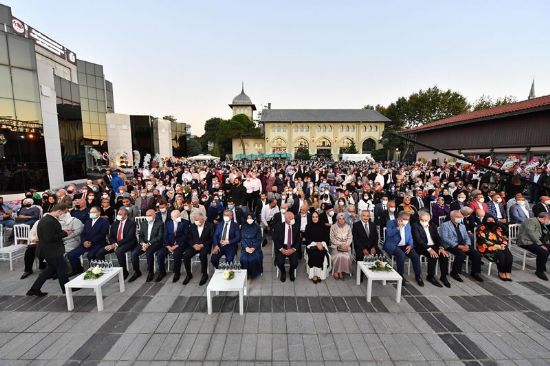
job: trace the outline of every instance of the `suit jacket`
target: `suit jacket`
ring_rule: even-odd
[[[67,236],[66,232],[63,231],[60,223],[56,218],[50,215],[46,215],[37,222],[37,233],[39,241],[37,247],[36,256],[39,258],[51,258],[64,255],[65,250],[63,238]]]
[[[475,212],[476,210],[480,208],[478,203],[477,201],[473,201],[469,203],[469,207],[473,209],[475,214]],[[482,205],[483,210],[487,213],[489,211],[487,203],[483,202]]]
[[[375,205],[374,210],[374,223],[378,225],[380,225],[380,224],[383,219],[382,215],[383,216],[386,211],[387,213],[387,208],[388,206],[386,204],[386,210],[384,210],[383,205],[382,203],[379,203]]]
[[[135,205],[131,205],[128,207],[122,206],[120,207],[124,207],[127,211],[128,215],[128,218],[133,220],[134,219],[139,216],[140,216],[140,210]]]
[[[154,247],[159,247],[163,245],[164,241],[164,225],[161,220],[155,219],[152,224],[147,222],[143,222],[140,226],[139,235],[139,243],[147,243]],[[148,240],[148,229],[150,225],[154,225],[153,226],[150,236]]]
[[[506,209],[502,203],[497,203],[493,201],[491,201],[487,204],[489,212],[489,214],[496,219],[497,217],[497,211],[496,206],[498,205],[502,218],[506,219],[507,217]]]
[[[388,253],[392,253],[398,246],[401,240],[400,231],[397,226],[397,220],[392,220],[387,223],[385,241],[383,246],[384,250]],[[405,245],[409,245],[414,247],[414,243],[411,231],[411,225],[407,224],[405,227]]]
[[[533,217],[537,217],[539,213],[544,212],[550,212],[550,207],[547,206],[542,203],[539,202],[532,207]]]
[[[90,241],[93,247],[94,246],[104,247],[107,243],[106,242],[106,238],[109,231],[109,224],[107,220],[100,217],[96,221],[92,227],[92,219],[88,219],[84,225],[83,231],[80,236],[80,241],[81,245],[84,241]]]
[[[196,244],[203,244],[207,250],[207,254],[211,252],[214,234],[214,227],[212,223],[206,222],[205,221],[203,230],[201,235],[199,237],[198,229],[195,224],[191,224],[188,231],[188,245],[192,246]]]
[[[416,196],[411,199],[411,204],[416,207],[417,211],[420,209],[420,204],[419,202],[421,199],[423,206],[422,208],[429,210],[430,209],[430,205],[428,200],[425,198],[420,198]]]
[[[187,242],[187,238],[189,226],[189,221],[185,220],[181,220],[177,226],[176,232],[174,232],[174,221],[170,219],[166,221],[165,226],[165,233],[164,244],[165,246],[172,245],[177,245],[182,248],[186,247]]]
[[[167,209],[167,210],[164,215],[161,212],[156,212],[155,217],[156,215],[155,219],[158,220],[162,221],[164,225],[165,223],[171,220],[170,212],[171,211]],[[163,215],[164,216],[164,220],[163,217]]]
[[[529,215],[527,216],[522,208],[517,204],[515,204],[510,207],[510,223],[515,224],[520,224],[524,222],[527,218],[533,217],[531,212],[530,212],[528,206],[527,208]]]
[[[109,236],[109,243],[112,244],[116,243],[120,246],[127,244],[131,244],[131,247],[137,245],[136,229],[136,225],[135,220],[127,219],[123,227],[122,232],[122,239],[118,242],[117,239],[118,229],[121,221],[116,220],[111,226]]]
[[[441,240],[441,244],[445,249],[454,247],[459,244],[458,242],[458,238],[453,221],[446,221],[440,225],[439,229],[439,233]],[[459,229],[465,244],[472,246],[471,245],[470,238],[466,229],[465,225],[459,224]]]
[[[363,249],[370,249],[374,247],[378,247],[379,238],[378,233],[376,229],[376,225],[370,221],[368,223],[369,233],[368,237],[366,232],[362,221],[358,221],[353,224],[352,229],[353,242],[356,254],[362,253]]]
[[[278,212],[274,214],[273,219],[273,226],[276,226],[280,224],[284,221],[284,216],[282,216],[281,212]]]
[[[229,227],[229,231],[228,235],[229,245],[236,248],[241,239],[240,230],[238,226],[235,222],[231,222]],[[220,241],[222,240],[222,236],[225,223],[224,220],[216,225],[214,235],[213,242],[213,246],[220,246]]]
[[[545,244],[549,244],[548,242],[544,243],[542,240],[543,237],[548,238],[548,227],[546,226],[543,228],[537,218],[528,218],[523,222],[519,228],[517,240],[517,244],[521,246],[528,246],[534,244],[540,245]]]
[[[450,205],[450,209],[451,211],[455,210],[459,210],[464,207],[467,206],[465,202],[462,202],[462,203],[457,200],[453,200]]]
[[[286,223],[277,223],[273,231],[273,242],[275,247],[275,251],[279,251],[280,249],[284,247],[286,231]],[[292,227],[292,248],[296,249],[297,251],[300,250],[300,242],[299,238],[300,232],[300,227],[295,223]]]
[[[428,238],[425,231],[424,227],[420,223],[416,223],[412,225],[412,233],[415,246],[416,249],[423,252],[428,250],[429,247],[436,251],[439,250],[441,243],[441,239],[439,235],[437,225],[430,221],[429,228],[429,232],[433,242],[433,246],[428,247]]]

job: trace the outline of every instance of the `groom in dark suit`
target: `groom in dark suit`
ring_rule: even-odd
[[[183,254],[183,261],[187,274],[183,282],[184,285],[188,284],[192,278],[191,267],[191,259],[198,253],[201,264],[201,268],[202,276],[199,285],[202,286],[207,282],[208,278],[207,268],[208,264],[208,255],[211,251],[214,234],[213,224],[206,222],[204,214],[200,211],[195,211],[192,215],[194,222],[190,226],[188,234],[188,247]]]

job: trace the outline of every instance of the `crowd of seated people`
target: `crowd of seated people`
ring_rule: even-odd
[[[360,261],[369,256],[384,254],[393,261],[396,271],[405,278],[405,264],[410,261],[416,283],[424,287],[424,279],[436,287],[451,287],[451,281],[462,282],[466,260],[472,279],[483,282],[481,267],[488,261],[496,263],[499,279],[511,282],[513,257],[509,247],[509,224],[520,225],[516,243],[537,256],[536,275],[545,281],[550,237],[548,229],[550,199],[545,189],[549,173],[542,171],[539,176],[539,189],[518,188],[517,180],[500,178],[483,171],[476,172],[449,165],[316,161],[280,161],[276,160],[194,163],[166,158],[161,167],[135,170],[132,178],[119,171],[107,171],[102,179],[90,180],[82,188],[72,184],[65,188],[41,194],[29,190],[19,206],[0,201],[1,224],[5,227],[26,223],[31,229],[31,239],[26,251],[23,278],[32,276],[34,258],[38,257],[41,269],[55,277],[60,262],[40,254],[45,239],[40,237],[40,222],[52,215],[60,225],[54,241],[64,249],[51,252],[63,258],[67,271],[63,280],[83,272],[82,260],[116,259],[127,281],[134,282],[146,271],[146,281],[162,281],[167,275],[168,261],[172,262],[172,282],[178,282],[185,269],[184,286],[192,280],[191,262],[196,257],[201,264],[199,286],[208,282],[210,265],[218,269],[222,260],[228,263],[239,261],[253,279],[262,275],[266,245],[272,245],[273,265],[278,268],[280,282],[295,281],[295,270],[304,259],[308,277],[314,284],[325,280],[332,274],[333,280],[344,280],[352,271],[354,261]],[[37,284],[31,294],[42,294]],[[426,276],[423,275],[422,262],[426,262]]]

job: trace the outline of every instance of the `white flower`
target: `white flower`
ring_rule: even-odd
[[[95,275],[98,275],[102,273],[102,271],[100,267],[98,266],[97,266],[92,269],[92,273]]]

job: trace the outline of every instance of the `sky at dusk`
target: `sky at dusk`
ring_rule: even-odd
[[[435,85],[463,93],[472,102],[483,94],[495,97],[511,95],[520,100],[526,99],[534,77],[537,97],[550,94],[550,1],[435,1],[195,1],[112,1],[19,0],[0,2],[11,7],[14,15],[75,52],[79,58],[104,65],[105,77],[114,83],[115,112],[128,114],[173,115],[181,121],[192,124],[192,134],[202,135],[204,122],[211,117],[230,118],[229,102],[239,93],[243,80],[246,91],[259,110],[270,101],[273,108],[360,108],[367,104],[388,104],[415,91]]]

